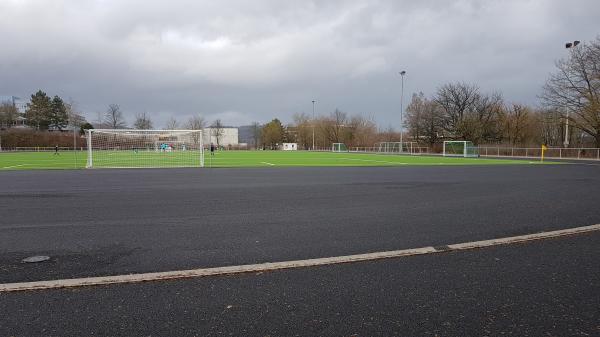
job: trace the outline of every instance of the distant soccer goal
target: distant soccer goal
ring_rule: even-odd
[[[470,141],[443,141],[443,156],[448,156],[469,157],[479,157],[478,148]]]
[[[201,130],[139,130],[117,129],[89,129],[87,133],[87,168],[152,168],[175,167],[204,167],[204,153]]]
[[[421,147],[415,142],[381,142],[376,144],[377,152],[384,153],[419,153],[426,152],[422,150],[427,148]]]
[[[332,152],[349,152],[348,149],[344,143],[333,143],[332,146]]]

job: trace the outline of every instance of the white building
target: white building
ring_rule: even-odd
[[[281,150],[288,151],[294,151],[298,150],[298,146],[297,143],[283,143],[281,146]]]
[[[221,131],[217,132],[217,129],[213,128],[205,128],[203,131],[203,142],[205,146],[209,146],[211,143],[215,145],[226,146],[236,146],[239,144],[238,135],[238,128],[232,127],[225,127],[218,129]],[[217,139],[217,133],[218,133],[218,142]]]

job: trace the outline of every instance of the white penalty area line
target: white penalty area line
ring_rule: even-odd
[[[331,257],[289,261],[232,266],[161,272],[108,276],[27,282],[0,284],[0,292],[11,292],[31,290],[40,290],[116,284],[133,283],[212,276],[216,276],[273,271],[277,270],[301,268],[367,261],[446,252],[476,249],[545,239],[591,232],[600,230],[600,224],[531,234],[494,239],[439,246],[429,246],[420,248]]]
[[[7,169],[19,167],[26,166],[26,164],[19,164],[21,165],[16,165],[4,167],[1,168],[3,169]]]
[[[407,163],[403,162],[393,162],[389,161],[373,160],[366,159],[350,158],[341,158],[341,159],[353,161],[371,162],[380,163],[384,163],[398,165],[407,165]]]

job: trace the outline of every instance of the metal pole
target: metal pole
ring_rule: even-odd
[[[568,131],[569,127],[569,111],[567,107],[566,115],[565,128],[565,133],[564,146],[566,149],[569,145],[569,135]],[[574,48],[581,42],[577,40],[572,43],[570,43],[570,42],[566,44],[566,49],[570,49]]]
[[[87,136],[88,156],[87,161],[86,168],[91,168],[93,164],[92,154],[92,141],[91,136],[92,138],[92,132],[89,128],[87,131]]]
[[[75,164],[75,168],[77,168],[77,151],[76,134],[76,129],[74,126],[73,133],[73,147]]]
[[[315,120],[315,100],[312,100],[312,139],[312,149],[314,152],[315,148],[315,124],[314,126]]]
[[[565,132],[564,147],[567,148],[569,147],[569,130],[568,132],[569,126],[569,110],[567,109],[566,119],[565,124]]]
[[[404,152],[403,151],[403,101],[404,81],[404,76],[406,73],[406,71],[402,71],[399,73],[401,76],[401,103],[400,120],[401,124],[400,125],[400,153]]]

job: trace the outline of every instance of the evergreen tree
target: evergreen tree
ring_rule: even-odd
[[[265,125],[262,129],[262,140],[265,145],[269,146],[270,149],[277,149],[277,145],[282,143],[284,139],[285,130],[281,122],[276,118],[270,122]]]
[[[50,126],[56,129],[61,130],[67,126],[68,122],[68,114],[66,106],[63,100],[58,96],[54,96],[51,103]]]
[[[45,92],[40,90],[31,96],[31,101],[28,105],[28,108],[25,114],[27,124],[38,129],[42,130],[46,130],[51,123],[52,105],[51,99],[47,96]]]

